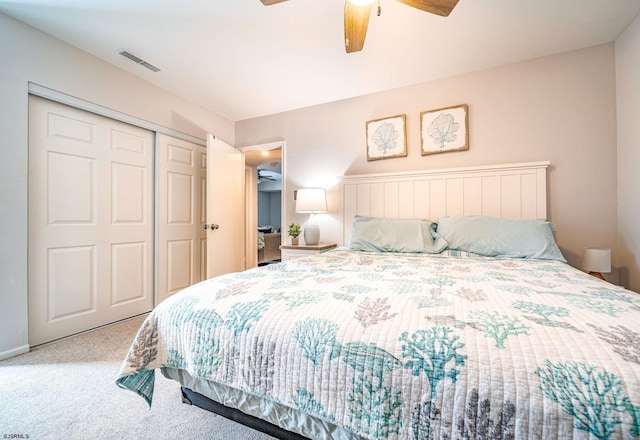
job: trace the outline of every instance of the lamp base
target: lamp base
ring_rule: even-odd
[[[588,274],[594,276],[596,278],[600,279],[604,281],[606,281],[606,280],[602,274],[603,273],[597,272],[589,271]]]
[[[306,244],[311,245],[317,245],[319,241],[320,235],[320,231],[318,226],[315,222],[310,220],[304,227],[304,240]]]

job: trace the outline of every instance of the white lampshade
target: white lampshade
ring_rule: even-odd
[[[607,248],[584,248],[583,264],[582,267],[584,271],[592,272],[607,273],[611,272],[611,251]]]
[[[324,189],[318,188],[305,188],[297,190],[296,203],[296,212],[303,213],[312,213],[327,212],[327,208],[326,193]]]

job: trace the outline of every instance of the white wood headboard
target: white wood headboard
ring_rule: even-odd
[[[547,219],[547,187],[546,170],[550,161],[538,162],[407,172],[343,176],[343,183],[343,240],[347,243],[353,221],[354,215],[397,218],[422,218],[434,221],[443,216],[472,215],[482,215],[513,218],[540,219]]]

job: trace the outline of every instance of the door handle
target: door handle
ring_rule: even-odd
[[[205,230],[210,230],[208,229],[215,230],[219,229],[219,224],[205,224],[204,227]]]

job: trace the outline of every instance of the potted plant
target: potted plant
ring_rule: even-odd
[[[299,240],[298,237],[299,236],[301,232],[301,228],[300,224],[296,223],[292,223],[289,227],[288,232],[289,236],[293,237],[292,238],[292,242],[291,240],[292,245],[298,245]]]

